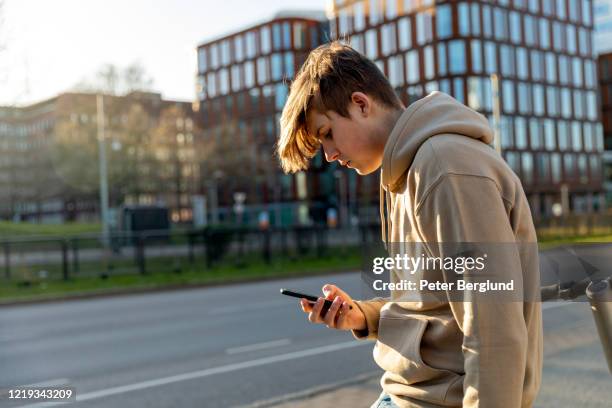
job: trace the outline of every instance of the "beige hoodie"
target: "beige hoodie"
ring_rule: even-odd
[[[505,302],[403,301],[401,293],[391,292],[391,298],[356,302],[366,316],[367,330],[354,332],[355,337],[375,339],[374,359],[385,372],[381,380],[382,387],[399,407],[532,407],[540,385],[542,362],[542,336],[541,305],[536,301]],[[385,146],[380,186],[385,190],[389,225],[383,220],[383,234],[389,243],[408,242],[419,243],[428,256],[444,256],[444,247],[439,242],[533,243],[537,240],[528,204],[520,181],[490,144],[494,136],[485,117],[443,93],[435,92],[409,106],[397,122]],[[514,279],[517,292],[539,292],[540,279],[537,255],[517,251],[492,269],[500,280]],[[392,273],[392,281],[399,277]]]

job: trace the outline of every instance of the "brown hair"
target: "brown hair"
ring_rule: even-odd
[[[400,109],[402,105],[390,84],[377,65],[354,49],[347,45],[335,41],[320,46],[311,52],[292,82],[288,99],[284,107],[280,121],[281,133],[277,142],[276,151],[284,171],[288,173],[306,169],[309,161],[317,152],[320,143],[315,135],[309,135],[306,126],[306,115],[309,109],[313,108],[322,113],[331,110],[344,117],[349,117],[348,106],[353,92],[363,92],[384,106],[395,109]]]

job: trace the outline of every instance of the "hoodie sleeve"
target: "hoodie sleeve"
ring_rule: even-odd
[[[484,302],[450,302],[452,313],[463,334],[462,349],[465,369],[463,407],[470,408],[482,407],[513,408],[522,406],[523,387],[527,357],[527,331],[522,302],[490,301]],[[416,210],[419,233],[433,256],[444,257],[445,246],[438,243],[478,242],[483,243],[514,243],[515,238],[509,219],[507,207],[511,206],[509,201],[503,198],[495,182],[487,177],[448,174],[441,177],[438,181],[423,197]],[[495,260],[495,267],[490,267],[487,272],[494,275],[492,279],[503,281],[515,280],[515,296],[523,290],[523,282],[520,256],[512,251],[504,251],[503,255]]]
[[[383,298],[375,298],[367,301],[355,301],[355,303],[363,313],[366,319],[366,329],[362,330],[352,330],[353,336],[358,339],[363,339],[376,340],[378,336],[378,326],[380,315],[380,310],[382,307],[388,300]]]

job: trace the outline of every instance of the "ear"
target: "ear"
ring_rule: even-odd
[[[351,95],[351,102],[355,104],[359,109],[359,110],[364,117],[366,117],[371,114],[372,103],[371,99],[363,92],[353,92]]]

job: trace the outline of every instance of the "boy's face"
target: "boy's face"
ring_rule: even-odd
[[[321,113],[312,108],[307,114],[307,129],[310,134],[315,136],[321,143],[327,161],[332,162],[338,160],[341,165],[354,169],[359,175],[366,175],[375,171],[381,166],[386,138],[379,134],[381,130],[369,101],[362,103],[364,101],[351,101],[348,107],[349,117],[344,117],[333,111]]]

